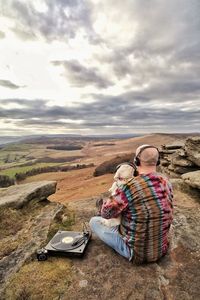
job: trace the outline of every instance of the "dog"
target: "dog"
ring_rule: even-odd
[[[111,192],[111,197],[109,198],[115,198],[115,196],[119,193],[119,189],[130,180],[133,176],[135,170],[134,165],[128,164],[129,163],[125,163],[120,165],[117,167],[117,170],[114,176],[114,182],[109,190],[110,194]],[[108,227],[119,226],[121,222],[121,216],[118,217],[109,219],[102,218],[101,223],[106,226]],[[99,203],[100,207],[99,206],[100,210],[103,204],[103,199],[100,199]]]

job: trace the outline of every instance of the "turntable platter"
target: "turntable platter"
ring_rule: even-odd
[[[64,251],[69,250],[75,249],[76,248],[83,244],[85,241],[83,234],[76,234],[68,232],[61,232],[63,231],[59,232],[54,236],[50,242],[51,247],[52,247],[56,250]]]

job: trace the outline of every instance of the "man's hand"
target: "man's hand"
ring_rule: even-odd
[[[108,219],[118,217],[123,210],[127,207],[128,203],[127,201],[124,201],[120,194],[119,194],[116,199],[116,196],[112,196],[108,198],[107,198],[103,204],[101,212],[101,216],[104,218]]]

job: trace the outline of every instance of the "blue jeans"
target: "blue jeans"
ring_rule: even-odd
[[[121,255],[126,258],[130,260],[132,259],[133,253],[133,252],[125,242],[120,234],[118,230],[118,226],[112,227],[108,227],[102,224],[101,221],[102,217],[98,216],[94,216],[96,217],[92,217],[89,223],[92,231],[105,243],[112,248]]]

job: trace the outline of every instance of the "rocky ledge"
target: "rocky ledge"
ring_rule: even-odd
[[[20,208],[24,206],[27,203],[33,200],[34,199],[36,199],[40,201],[45,199],[52,194],[54,194],[56,190],[56,182],[42,181],[44,182],[34,182],[30,184],[16,185],[12,186],[8,188],[4,188],[0,189],[0,207],[6,205],[11,206],[16,208]]]
[[[61,216],[65,214],[65,209],[60,203],[52,203],[46,199],[47,197],[56,192],[56,182],[46,181],[41,182],[37,182],[4,188],[0,189],[0,299],[30,299],[17,295],[3,294],[7,286],[9,286],[10,279],[17,274],[26,263],[32,259],[35,260],[35,251],[42,246],[49,237],[57,228],[61,224]],[[60,224],[56,224],[57,220],[59,220]]]
[[[190,172],[186,173],[181,176],[184,181],[190,186],[194,188],[200,189],[200,170],[198,171]]]
[[[195,188],[200,189],[200,179],[199,181],[200,175],[200,137],[198,136],[196,137],[192,137],[186,139],[185,143],[178,143],[171,145],[163,145],[160,150],[161,160],[161,171],[166,174],[170,176],[170,178],[182,178],[185,182],[187,184],[191,187]]]

